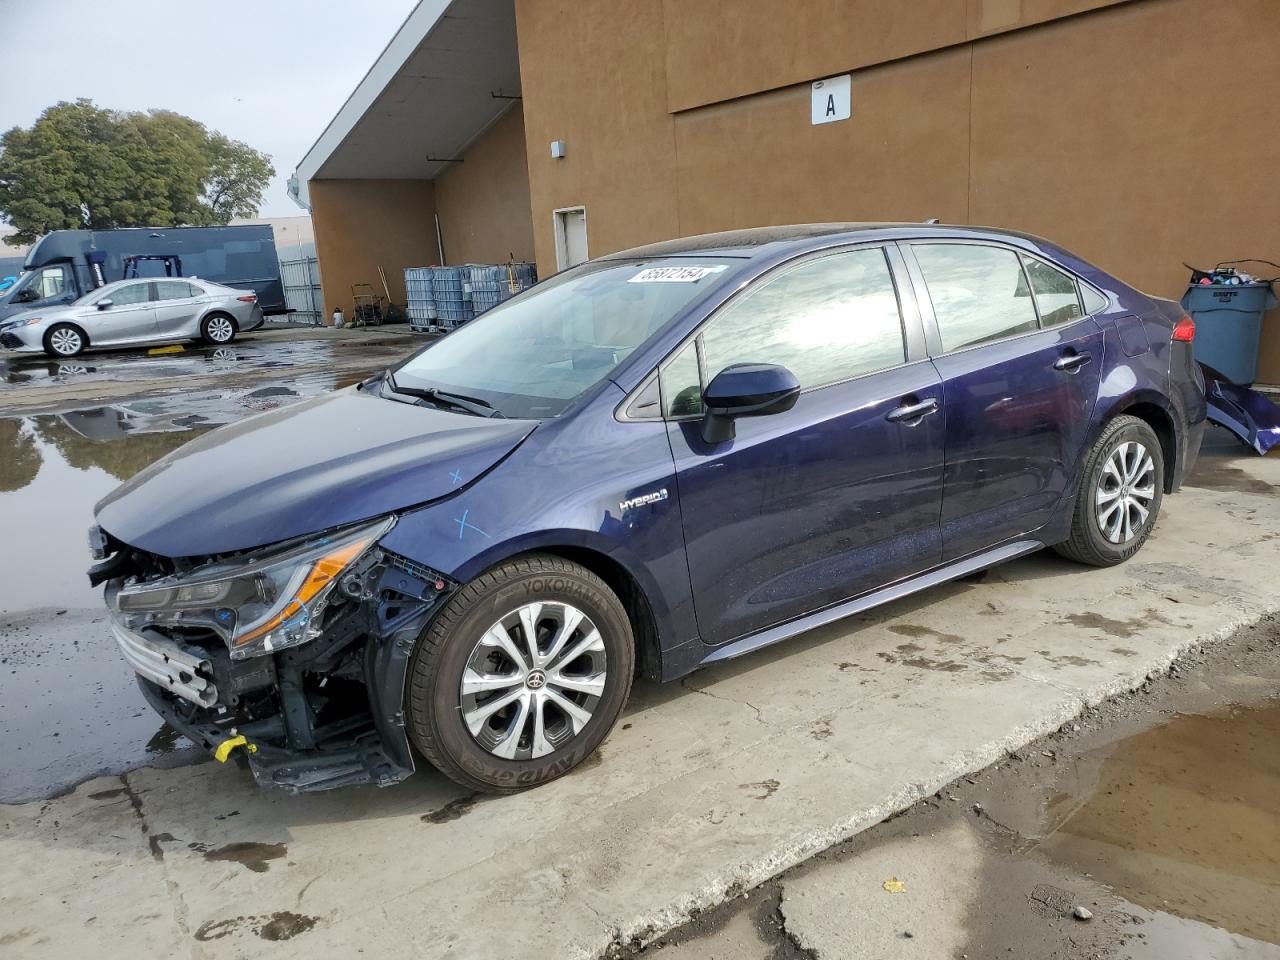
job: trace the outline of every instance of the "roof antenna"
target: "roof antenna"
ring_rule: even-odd
[[[930,225],[936,225],[940,224],[939,218],[928,218],[924,223]]]

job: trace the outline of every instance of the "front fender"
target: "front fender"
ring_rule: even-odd
[[[620,397],[608,391],[600,404],[592,404],[567,421],[546,424],[492,471],[450,498],[404,513],[382,543],[385,548],[442,572],[463,584],[508,557],[536,550],[568,547],[589,550],[605,556],[627,571],[645,594],[654,618],[661,650],[697,638],[673,460],[663,422],[618,422],[611,412]]]

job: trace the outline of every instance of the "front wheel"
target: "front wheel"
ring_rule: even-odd
[[[1163,453],[1158,437],[1147,423],[1133,416],[1121,415],[1107,425],[1085,459],[1083,476],[1077,496],[1069,540],[1055,546],[1056,551],[1069,559],[1094,566],[1111,566],[1127,560],[1142,547],[1156,522],[1162,501],[1164,481]]]
[[[471,789],[497,793],[514,793],[564,775],[591,755],[616,723],[630,691],[634,666],[634,641],[628,617],[617,597],[600,578],[582,566],[554,556],[536,554],[502,563],[458,590],[420,638],[409,667],[407,729],[414,746],[441,772]]]
[[[82,353],[87,344],[84,333],[77,327],[71,324],[61,323],[51,327],[45,335],[43,347],[45,351],[49,356],[57,358],[67,358],[74,357]]]
[[[230,317],[223,314],[212,314],[204,319],[201,323],[201,336],[206,343],[219,346],[231,343],[235,338],[237,332],[235,323]]]

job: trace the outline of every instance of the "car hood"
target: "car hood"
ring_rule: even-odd
[[[41,308],[20,306],[7,312],[0,308],[0,330],[14,322],[33,316],[49,322],[59,319],[70,319],[78,317],[81,312],[81,308],[69,305],[60,305]]]
[[[100,527],[120,541],[168,557],[191,557],[239,551],[375,517],[438,499],[460,490],[499,462],[536,428],[536,421],[489,419],[388,400],[352,387],[270,412],[210,432],[154,463],[99,502],[94,511]]]

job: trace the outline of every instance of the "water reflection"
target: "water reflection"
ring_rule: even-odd
[[[31,484],[38,473],[42,460],[36,440],[23,428],[21,421],[0,420],[0,492],[16,491]]]
[[[99,591],[90,588],[85,573],[90,562],[84,534],[92,522],[94,504],[124,480],[197,435],[200,430],[144,433],[131,433],[129,418],[121,412],[107,407],[98,411],[15,420],[0,420],[0,510],[5,518],[6,552],[4,576],[0,578],[0,611],[13,612],[45,608],[97,608],[101,603]]]
[[[358,381],[363,375],[339,377],[327,372],[297,376],[284,383],[226,391],[199,391],[126,401],[117,405],[21,419],[0,420],[0,511],[6,519],[7,560],[0,582],[0,611],[17,611],[48,607],[98,607],[99,591],[89,589],[85,575],[89,560],[85,540],[95,503],[120,483],[205,431]]]

